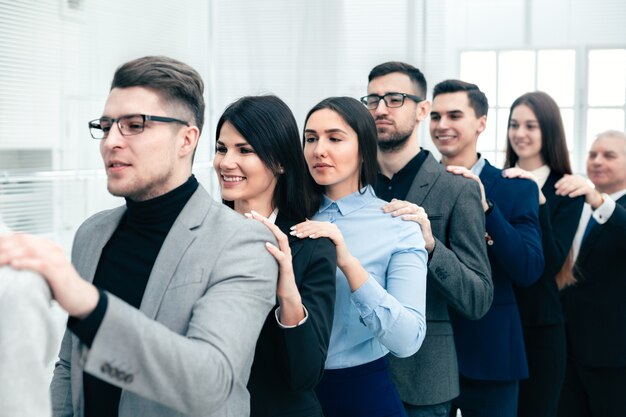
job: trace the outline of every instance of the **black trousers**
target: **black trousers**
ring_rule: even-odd
[[[560,399],[558,417],[626,417],[626,367],[606,368],[592,368],[583,366],[568,360],[566,374]]]
[[[518,417],[556,417],[561,390],[565,374],[567,359],[565,330],[564,325],[553,325],[555,326],[524,327],[524,336],[527,359],[529,370],[529,378],[520,381],[518,405]]]

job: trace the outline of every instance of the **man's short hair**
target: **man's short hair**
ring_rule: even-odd
[[[415,88],[417,95],[425,98],[427,91],[427,85],[426,80],[423,74],[420,70],[409,64],[397,61],[391,61],[375,66],[370,72],[368,78],[368,82],[371,82],[373,79],[393,73],[401,73],[408,76]]]
[[[445,80],[439,83],[434,87],[433,94],[433,101],[437,95],[449,93],[466,92],[468,97],[470,106],[474,109],[476,117],[479,118],[488,114],[488,100],[485,94],[481,91],[477,85],[458,80],[451,79]]]
[[[115,88],[142,87],[154,90],[167,104],[180,106],[195,119],[189,123],[196,125],[201,133],[203,127],[205,106],[203,94],[204,84],[198,72],[186,64],[171,58],[163,56],[146,56],[128,62],[120,66],[115,73],[111,85],[111,90]]]
[[[594,137],[594,142],[599,139],[607,137],[610,137],[622,140],[625,144],[624,151],[626,154],[626,133],[622,131],[616,130],[610,129],[612,130],[607,130],[600,133],[596,135],[595,139]]]

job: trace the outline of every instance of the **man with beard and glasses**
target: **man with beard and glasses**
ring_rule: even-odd
[[[198,72],[182,62],[163,56],[146,56],[125,63],[115,71],[101,117],[89,122],[90,135],[97,140],[107,177],[107,190],[114,196],[124,197],[126,205],[94,214],[80,226],[74,238],[71,263],[59,246],[41,237],[22,234],[0,235],[0,264],[36,272],[44,277],[56,302],[70,314],[51,385],[53,417],[118,417],[249,416],[249,396],[246,388],[258,336],[268,314],[275,303],[278,266],[265,244],[276,241],[264,225],[244,218],[211,198],[192,173],[192,161],[204,122],[204,84]]]
[[[477,319],[483,316],[492,304],[493,288],[484,238],[485,226],[479,188],[475,182],[447,173],[430,152],[419,147],[418,138],[418,124],[427,117],[431,105],[426,99],[426,80],[419,69],[403,62],[387,62],[372,69],[369,75],[368,95],[361,99],[374,117],[378,134],[378,156],[379,172],[375,194],[390,202],[383,210],[416,222],[421,226],[429,256],[428,265],[426,306],[427,332],[421,349],[411,357],[402,359],[389,356],[392,375],[409,416],[432,416],[448,414],[450,401],[459,394],[457,360],[448,306],[469,319]]]

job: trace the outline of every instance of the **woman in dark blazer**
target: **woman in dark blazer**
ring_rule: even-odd
[[[516,287],[515,292],[522,321],[529,372],[529,378],[520,382],[518,417],[555,417],[566,365],[566,347],[564,323],[556,279],[561,270],[571,271],[571,260],[568,256],[578,224],[584,201],[583,197],[573,198],[557,196],[555,192],[555,183],[566,174],[572,174],[563,125],[558,105],[548,94],[541,92],[531,92],[521,96],[512,103],[509,118],[506,157],[504,176],[529,178],[536,181],[540,189],[539,210],[545,266],[542,277],[528,288]]]
[[[298,129],[294,116],[285,103],[275,96],[244,97],[229,105],[217,124],[214,166],[221,188],[221,195],[224,202],[243,215],[265,224],[275,235],[278,245],[266,243],[268,251],[274,255],[280,266],[277,288],[277,304],[267,318],[258,340],[248,386],[251,398],[251,416],[322,416],[322,411],[313,389],[322,377],[332,325],[335,296],[336,250],[330,239],[302,240],[289,235],[291,226],[304,221],[318,209],[321,199],[321,192],[306,174],[306,165],[300,146]]]

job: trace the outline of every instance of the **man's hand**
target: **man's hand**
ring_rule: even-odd
[[[420,225],[425,243],[425,248],[430,255],[435,247],[435,241],[433,236],[429,219],[427,214],[424,209],[416,204],[402,200],[392,199],[392,201],[382,207],[382,210],[386,213],[390,213],[394,217],[401,216],[403,220],[416,222]]]
[[[556,195],[563,196],[568,196],[571,198],[577,197],[583,195],[585,196],[585,200],[594,210],[604,203],[604,199],[589,180],[579,175],[573,175],[565,174],[555,185],[556,191]]]
[[[12,234],[0,236],[0,265],[8,265],[16,269],[31,270],[43,276],[48,283],[57,302],[73,317],[84,318],[94,310],[99,300],[99,293],[96,287],[82,279],[64,253],[60,246],[44,238],[25,234]]]
[[[479,177],[470,170],[461,166],[457,166],[451,165],[447,167],[447,171],[452,173],[456,175],[461,175],[465,177],[477,181],[480,187],[481,199],[482,206],[485,212],[488,210],[489,206],[487,203],[486,198],[484,187]]]

